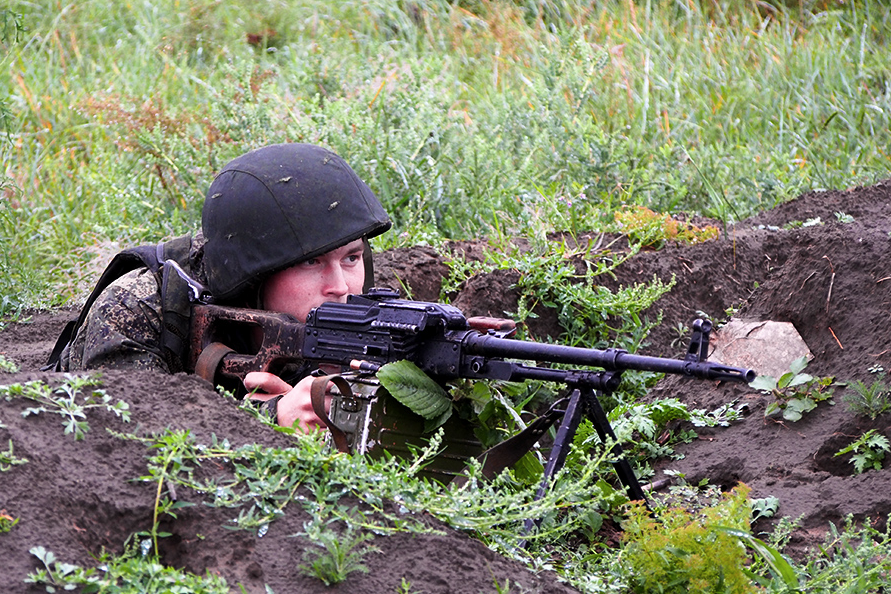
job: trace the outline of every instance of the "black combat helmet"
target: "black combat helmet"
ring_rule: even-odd
[[[209,289],[215,298],[225,300],[256,284],[269,274],[330,251],[360,238],[370,238],[386,231],[392,225],[379,200],[343,159],[329,150],[309,144],[278,144],[255,150],[230,161],[216,177],[208,190],[203,210],[202,225],[205,238],[204,261]],[[369,272],[370,258],[366,258],[366,268]]]

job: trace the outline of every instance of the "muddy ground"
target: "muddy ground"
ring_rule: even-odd
[[[728,229],[720,240],[692,246],[670,245],[658,251],[643,251],[618,268],[611,288],[657,277],[677,280],[674,289],[658,301],[649,313],[663,312],[663,321],[650,335],[644,354],[680,357],[675,327],[690,323],[701,311],[720,321],[732,307],[738,319],[792,322],[814,356],[806,370],[811,374],[872,383],[876,365],[891,371],[891,182],[869,187],[809,194]],[[12,439],[15,456],[29,461],[0,473],[0,510],[20,521],[9,533],[0,535],[0,592],[28,592],[22,578],[38,564],[27,550],[39,544],[64,561],[89,566],[99,550],[120,551],[130,534],[149,529],[156,486],[131,480],[146,473],[145,446],[111,436],[104,427],[147,434],[169,428],[189,429],[199,441],[227,437],[233,445],[254,442],[287,447],[290,438],[263,427],[194,376],[109,372],[102,383],[109,394],[129,402],[133,417],[129,427],[105,411],[89,415],[91,429],[82,442],[63,435],[59,420],[47,414],[21,417],[25,402],[0,402],[0,450]],[[798,556],[820,541],[830,522],[838,524],[846,515],[884,526],[891,506],[891,475],[887,469],[855,475],[848,459],[833,454],[869,428],[891,437],[891,415],[872,421],[847,410],[838,387],[833,406],[826,401],[795,424],[763,415],[769,398],[747,386],[666,379],[651,397],[676,397],[694,407],[712,409],[726,402],[745,403],[746,417],[726,428],[699,429],[700,439],[682,447],[683,460],[661,462],[656,470],[677,469],[692,483],[704,479],[727,488],[741,481],[753,488],[752,497],[778,497],[778,514],[800,521],[789,550]],[[442,535],[394,535],[374,540],[383,553],[366,556],[369,574],[353,574],[345,584],[330,589],[297,571],[306,542],[288,536],[300,531],[305,515],[298,510],[273,523],[265,537],[223,529],[230,511],[198,506],[185,510],[167,529],[174,534],[164,546],[165,561],[200,574],[210,570],[251,592],[263,592],[266,583],[276,592],[396,592],[403,578],[418,592],[488,593],[508,579],[517,592],[572,592],[548,573],[534,574],[460,533],[446,529]],[[38,378],[57,383],[60,377],[38,371],[63,324],[75,314],[64,311],[30,313],[23,322],[7,324],[0,334],[0,354],[20,365],[20,372],[0,376],[2,385]],[[445,257],[429,248],[411,248],[378,254],[378,284],[407,285],[416,299],[436,300],[446,270]],[[505,270],[469,280],[452,301],[469,314],[501,315],[516,308],[516,271]],[[533,336],[559,335],[554,313],[544,311],[530,327]],[[783,230],[785,225],[819,217],[824,224]],[[477,244],[454,244],[469,258],[480,252]],[[771,521],[761,521],[755,529],[768,530]]]

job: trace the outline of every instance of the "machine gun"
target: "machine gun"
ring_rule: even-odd
[[[684,360],[635,355],[619,349],[599,350],[510,339],[516,327],[508,320],[468,317],[451,305],[398,299],[396,292],[375,289],[367,294],[349,296],[347,303],[324,303],[310,312],[304,325],[286,314],[202,304],[193,304],[190,369],[211,381],[243,378],[250,370],[278,373],[288,364],[324,364],[373,372],[386,363],[407,359],[440,383],[453,379],[540,380],[561,383],[571,391],[522,432],[486,452],[482,473],[490,477],[519,460],[558,419],[562,419],[545,471],[541,495],[550,477],[562,467],[581,418],[589,418],[604,444],[611,440],[613,464],[632,501],[646,499],[599,402],[598,395],[614,391],[620,383],[623,370],[659,372],[715,381],[752,382],[756,372],[706,361],[711,321],[696,320],[691,341]],[[357,402],[337,402],[332,405],[332,432],[349,432],[352,446],[362,453],[368,439],[369,407]],[[259,346],[239,353],[219,340],[234,329],[252,332]],[[338,429],[338,419],[364,426]],[[574,367],[566,370],[541,364],[560,364]]]

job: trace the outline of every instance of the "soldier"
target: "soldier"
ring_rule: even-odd
[[[279,144],[254,150],[228,163],[209,186],[202,212],[202,232],[194,237],[184,236],[156,246],[143,246],[119,254],[105,272],[76,322],[72,322],[60,338],[47,367],[67,371],[104,368],[159,369],[172,374],[183,370],[188,357],[189,313],[192,298],[200,297],[218,304],[288,313],[303,322],[311,309],[325,302],[345,302],[348,294],[364,292],[374,281],[369,239],[387,230],[391,224],[380,202],[343,159],[322,147],[304,144]],[[291,426],[295,421],[304,431],[321,425],[310,404],[308,368],[286,379],[259,371],[245,376],[244,386],[282,426]],[[239,336],[232,339],[248,343],[251,336]]]

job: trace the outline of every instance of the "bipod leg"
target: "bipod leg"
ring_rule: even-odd
[[[584,408],[581,402],[581,390],[575,389],[570,396],[550,455],[544,470],[543,478],[535,497],[534,501],[540,500],[544,495],[551,478],[563,467],[581,418]],[[524,536],[541,521],[530,518],[525,521],[523,532]],[[521,548],[525,546],[525,539],[520,544]]]
[[[610,451],[613,459],[612,463],[622,484],[625,488],[630,500],[634,501],[639,500],[648,505],[647,499],[633,471],[624,454],[623,449],[617,440],[616,436],[600,403],[596,391],[592,389],[585,389],[583,396],[583,406],[587,416],[592,423],[599,437],[604,444],[611,440],[613,444]]]

